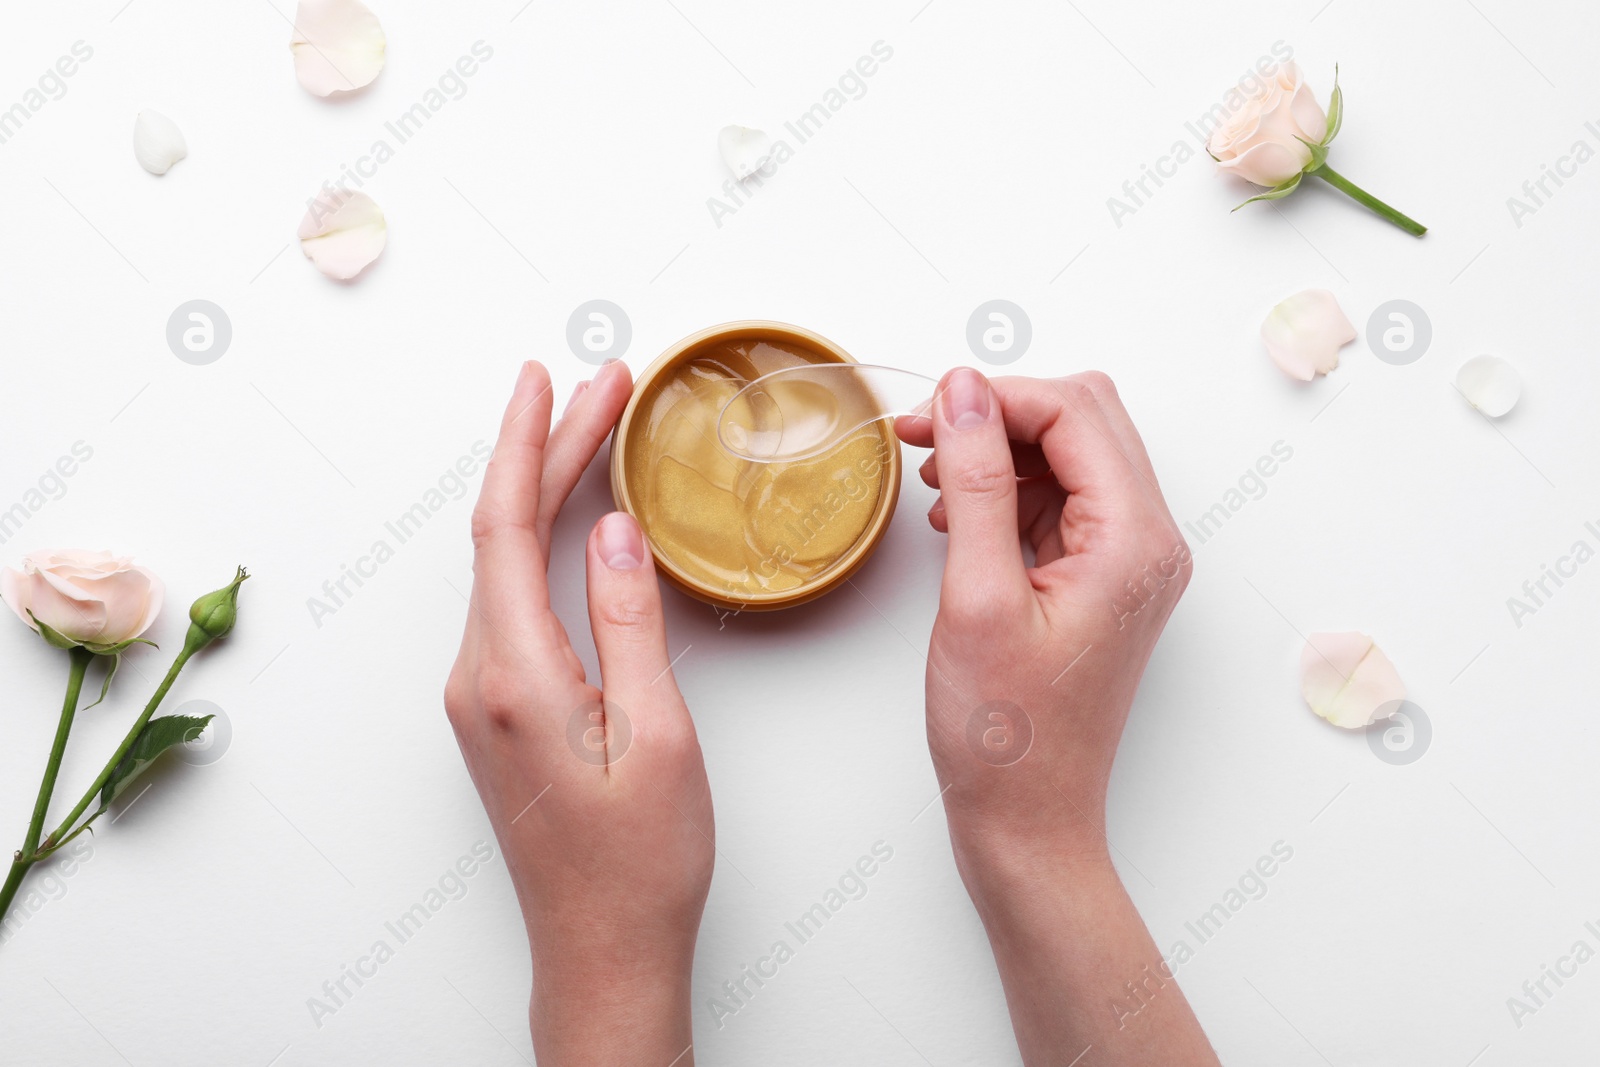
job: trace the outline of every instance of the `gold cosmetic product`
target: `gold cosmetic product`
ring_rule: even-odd
[[[761,395],[739,394],[748,383],[769,373],[818,364],[855,364],[842,348],[808,330],[771,321],[741,321],[705,329],[674,344],[639,376],[633,396],[616,426],[611,455],[611,484],[616,505],[639,520],[661,574],[690,596],[729,610],[773,610],[809,601],[839,586],[866,561],[886,531],[896,505],[902,473],[899,445],[887,417],[861,426],[818,453],[799,460],[763,461],[738,454],[719,439],[719,426],[767,426],[774,414],[760,409]],[[869,408],[871,399],[852,395],[861,383],[828,380],[829,389],[783,392],[783,416],[791,426],[834,418],[837,408]]]

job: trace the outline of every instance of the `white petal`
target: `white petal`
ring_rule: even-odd
[[[387,228],[385,219],[377,204],[366,193],[335,190],[321,192],[312,203],[298,230],[304,254],[327,276],[342,280],[354,278],[382,253],[386,244]]]
[[[772,142],[769,136],[762,130],[730,124],[721,130],[718,137],[718,147],[724,162],[736,179],[743,180],[758,172],[764,175],[771,175]]]
[[[1331,292],[1313,289],[1296,294],[1277,304],[1262,324],[1261,336],[1271,358],[1285,373],[1298,380],[1311,381],[1317,373],[1327,374],[1339,365],[1338,349],[1356,338],[1356,330],[1345,315]]]
[[[384,67],[387,38],[376,16],[358,0],[301,0],[297,10],[291,43],[298,80],[308,92],[325,97],[337,92],[351,92],[370,84]]]
[[[1393,664],[1368,635],[1357,632],[1311,634],[1302,652],[1301,661],[1303,697],[1314,712],[1334,725],[1349,729],[1365,727],[1393,710],[1406,696],[1405,688]]]
[[[1463,364],[1456,376],[1456,387],[1473,406],[1490,417],[1498,417],[1509,412],[1519,399],[1521,387],[1520,375],[1510,363],[1496,356],[1480,355]]]
[[[174,164],[188,156],[185,138],[178,128],[169,118],[154,110],[144,110],[137,115],[134,139],[135,155],[141,166],[153,175],[164,175]]]

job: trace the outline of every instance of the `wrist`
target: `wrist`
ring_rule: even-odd
[[[529,1020],[536,1058],[570,1067],[611,1067],[619,1063],[656,1063],[678,1067],[692,1067],[691,981],[692,957],[682,960],[655,958],[646,946],[637,946],[635,958],[625,961],[603,961],[587,953],[563,954],[561,959],[535,957]]]
[[[1080,1049],[1093,1046],[1097,1063],[1216,1067],[1217,1061],[1174,979],[1174,970],[1157,949],[1103,849],[1086,851],[1045,845],[1033,850],[1008,849],[1001,855],[978,856],[969,849],[963,873],[992,948],[1023,1062],[1028,1065],[1061,1064]]]
[[[1049,834],[1036,825],[1003,830],[992,825],[975,826],[952,816],[950,820],[952,847],[957,868],[969,893],[986,923],[991,919],[1022,918],[1029,904],[1046,899],[1054,901],[1069,900],[1118,879],[1109,854],[1106,839],[1084,820],[1068,832],[1055,827]]]

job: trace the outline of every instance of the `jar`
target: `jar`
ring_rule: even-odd
[[[889,418],[867,425],[816,458],[793,462],[765,463],[740,458],[721,446],[716,426],[723,407],[749,379],[801,363],[855,363],[845,350],[810,330],[775,322],[750,320],[729,323],[702,330],[673,344],[638,377],[633,395],[615,427],[609,468],[615,506],[635,516],[650,544],[658,573],[683,592],[718,608],[736,611],[774,610],[807,602],[840,586],[865,563],[885,534],[896,507],[902,474],[901,452]]]

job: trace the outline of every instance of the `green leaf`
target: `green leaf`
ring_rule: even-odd
[[[135,643],[147,644],[153,647],[159,647],[153,642],[138,637],[113,645],[100,646],[89,644],[83,646],[96,655],[110,659],[110,665],[107,669],[98,698],[84,710],[94,707],[105,700],[112,682],[120,666],[123,651]]]
[[[1236,211],[1252,202],[1274,200],[1286,197],[1296,189],[1304,175],[1303,171],[1282,184],[1266,192],[1252,197],[1238,205],[1232,210]]]
[[[119,794],[162,753],[173,746],[187,742],[199,736],[213,716],[207,715],[202,717],[188,716],[166,716],[153,719],[148,722],[125,757],[119,763],[101,791],[101,804],[90,821],[106,810]]]
[[[1315,171],[1323,166],[1327,158],[1328,150],[1325,146],[1311,142],[1297,136],[1296,139],[1306,146],[1311,154],[1311,159],[1303,170],[1307,172]]]
[[[85,709],[92,708],[105,700],[108,693],[110,685],[120,666],[121,658],[121,652],[109,654],[110,664],[106,671],[100,693],[97,699]]]
[[[53,647],[64,650],[69,650],[80,646],[78,642],[64,636],[37,618],[30,609],[26,609],[29,617],[34,623],[40,635]]]
[[[1326,146],[1332,143],[1342,127],[1342,117],[1343,107],[1342,90],[1338,83],[1338,67],[1336,63],[1335,84],[1330,97],[1325,135],[1321,143]]]
[[[91,642],[86,642],[82,645],[95,654],[105,656],[116,655],[125,650],[135,643],[146,644],[154,648],[160,648],[155,642],[141,638],[131,638],[118,643],[108,644],[103,644]]]

